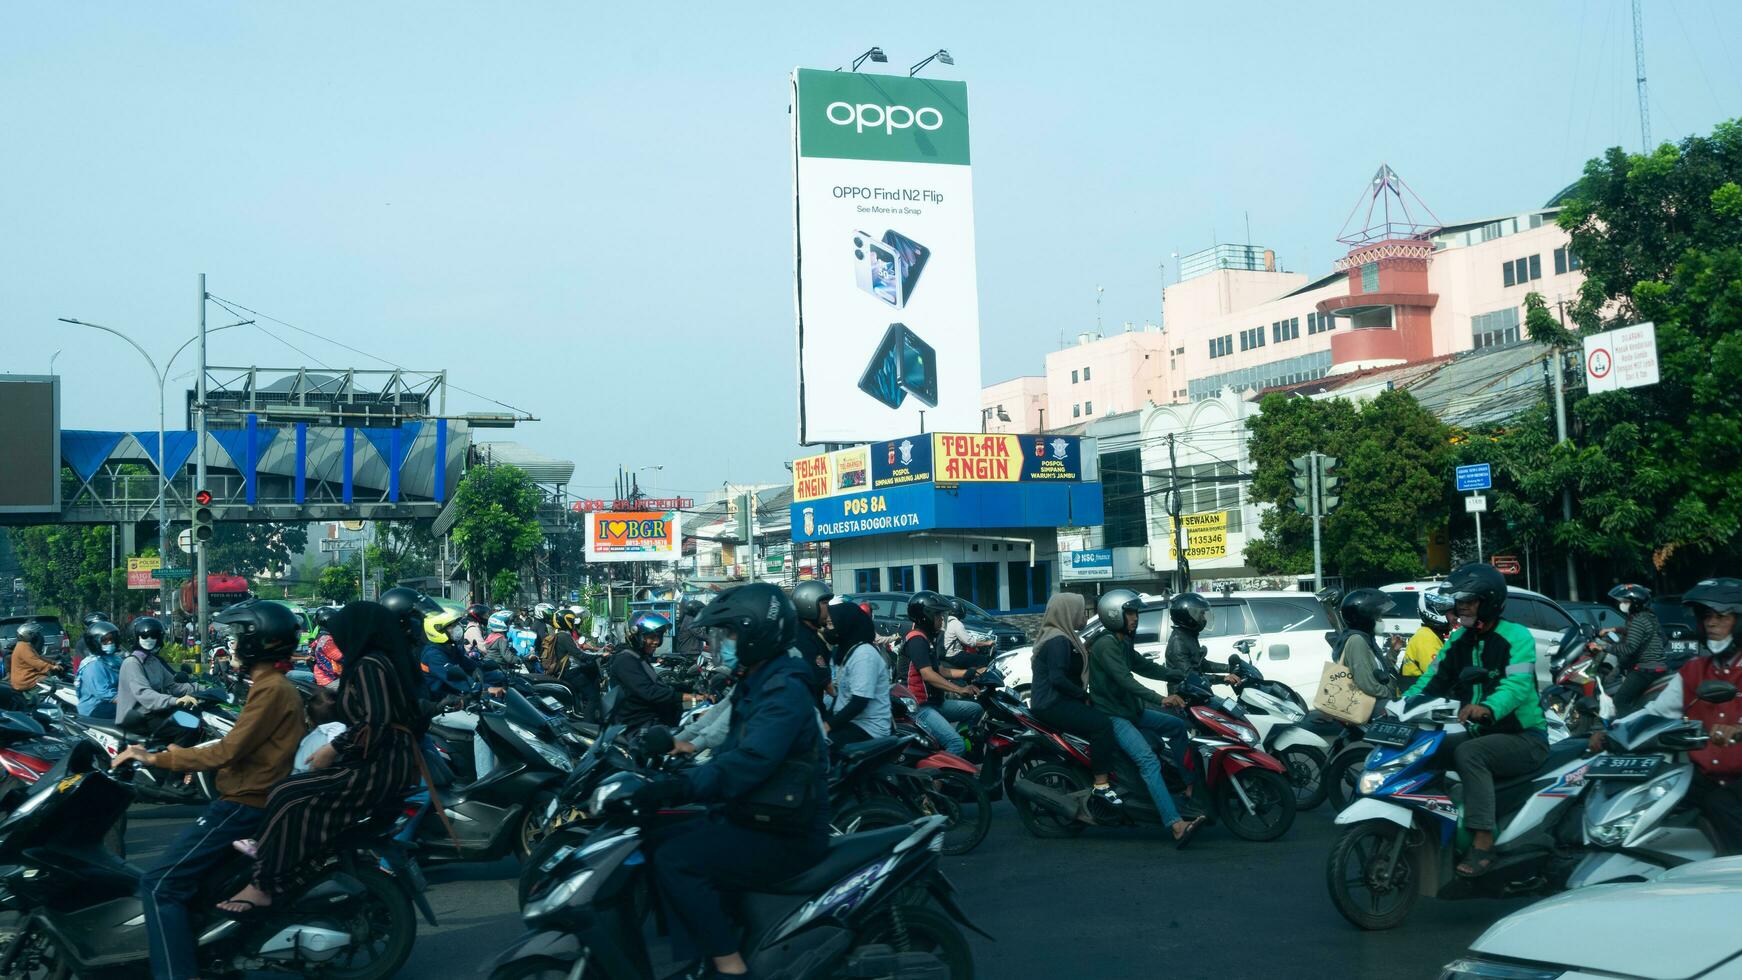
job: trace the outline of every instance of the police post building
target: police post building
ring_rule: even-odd
[[[793,463],[792,535],[795,543],[829,542],[832,587],[837,594],[933,590],[963,598],[991,612],[1040,612],[1060,582],[1059,529],[1097,525],[1103,520],[1103,503],[1092,439],[1059,435],[933,433],[893,439],[800,458]]]

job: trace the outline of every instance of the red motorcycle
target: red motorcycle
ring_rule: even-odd
[[[913,801],[924,816],[934,814],[944,816],[948,822],[943,838],[943,853],[957,855],[969,853],[986,837],[991,825],[991,796],[981,777],[980,768],[968,760],[945,750],[935,737],[916,722],[917,702],[906,686],[893,685],[890,692],[894,734],[908,736],[912,740],[902,756],[899,773],[910,777],[911,783],[918,788]]]
[[[1163,775],[1183,817],[1204,814],[1205,803],[1236,837],[1253,841],[1271,841],[1285,834],[1295,820],[1296,798],[1284,765],[1261,749],[1259,735],[1236,702],[1216,694],[1194,674],[1177,691],[1186,700],[1190,745],[1181,768],[1160,739],[1146,732],[1163,766]],[[1116,808],[1092,797],[1088,740],[1050,729],[1025,710],[1011,712],[1028,729],[1016,737],[1006,763],[1011,780],[1012,800],[1028,832],[1042,838],[1075,837],[1089,825],[1161,824],[1161,817],[1134,763],[1120,751],[1109,777],[1124,803]],[[1195,787],[1191,796],[1183,795],[1188,786]]]

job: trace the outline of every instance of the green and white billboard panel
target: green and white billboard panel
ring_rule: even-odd
[[[794,72],[795,220],[800,443],[869,442],[916,431],[975,431],[979,425],[980,363],[967,92],[963,82],[801,69]]]

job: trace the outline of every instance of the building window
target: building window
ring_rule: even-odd
[[[1331,331],[1334,327],[1334,316],[1330,314],[1315,314],[1308,314],[1308,334],[1313,335],[1318,333]]]
[[[855,570],[855,592],[862,593],[882,591],[881,586],[881,570],[877,568],[863,568]]]
[[[1519,285],[1542,278],[1540,255],[1530,255],[1503,264],[1503,281],[1505,286]]]
[[[939,566],[934,563],[919,566],[920,576],[920,587],[925,590],[934,591],[939,590]]]
[[[1073,404],[1073,418],[1081,418],[1081,404]]]
[[[1071,373],[1071,383],[1074,384],[1078,383],[1079,377],[1079,372],[1074,369]]]
[[[890,591],[901,592],[910,592],[915,591],[914,584],[914,570],[912,566],[893,566],[888,568],[888,574],[890,585]]]
[[[1373,293],[1379,291],[1379,276],[1376,262],[1369,262],[1361,266],[1362,293]]]
[[[1503,287],[1511,287],[1516,284],[1515,273],[1515,263],[1512,261],[1507,261],[1503,263]]]
[[[1558,275],[1581,268],[1582,264],[1575,254],[1569,248],[1555,248],[1553,255],[1554,272]]]
[[[1142,546],[1146,543],[1144,482],[1142,474],[1141,451],[1135,448],[1100,455],[1099,460],[1104,502],[1104,546],[1110,548]]]
[[[1271,326],[1272,340],[1277,343],[1299,338],[1299,317],[1294,317],[1274,322]]]
[[[1233,334],[1210,339],[1209,344],[1210,355],[1212,359],[1231,355],[1233,351]]]
[[[1084,404],[1084,415],[1092,415],[1093,410],[1092,407],[1092,401],[1086,401]]]
[[[1082,378],[1085,383],[1091,380],[1091,367],[1085,366],[1082,370]]]
[[[953,594],[989,611],[998,610],[1002,605],[999,600],[998,562],[958,562],[953,565]]]
[[[1517,342],[1520,337],[1519,327],[1520,321],[1518,308],[1514,307],[1472,317],[1472,332],[1473,348],[1480,349]]]
[[[1529,275],[1530,280],[1534,281],[1542,278],[1542,272],[1539,254],[1533,254],[1528,257]]]
[[[1010,593],[1009,613],[1030,613],[1043,611],[1051,593],[1051,562],[1038,561],[1032,566],[1026,560],[1006,562]]]
[[[1181,514],[1228,512],[1227,531],[1238,534],[1242,528],[1240,502],[1241,482],[1234,463],[1227,462],[1210,463],[1179,467],[1183,489],[1181,496]],[[1171,522],[1163,521],[1164,529],[1171,533]]]

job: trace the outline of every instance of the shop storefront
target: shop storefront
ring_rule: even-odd
[[[803,457],[793,463],[792,535],[795,542],[830,541],[832,587],[839,593],[898,592],[932,589],[963,598],[991,612],[1039,612],[1059,585],[1061,573],[1057,531],[1061,527],[1099,525],[1104,517],[1093,439],[1055,435],[931,433]]]

